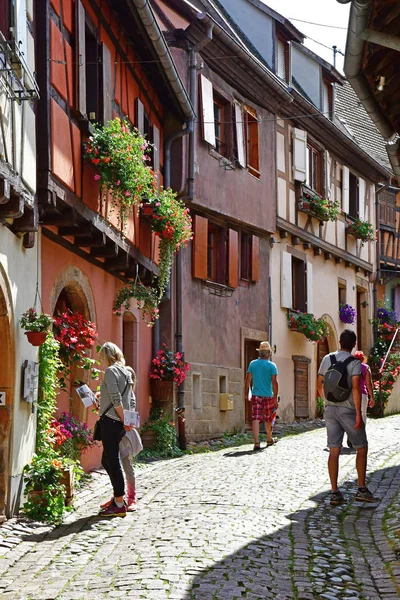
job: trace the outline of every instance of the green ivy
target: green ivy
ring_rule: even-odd
[[[38,454],[45,453],[51,449],[51,445],[48,439],[48,431],[50,427],[50,423],[55,411],[57,394],[59,389],[58,373],[62,366],[59,356],[59,350],[60,346],[59,342],[55,340],[53,334],[49,333],[44,343],[40,346],[39,353],[39,388],[37,408],[37,429],[36,450]]]

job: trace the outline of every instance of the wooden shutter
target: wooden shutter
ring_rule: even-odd
[[[144,134],[144,106],[140,99],[136,97],[135,104],[135,125],[139,132],[139,133]]]
[[[158,185],[160,185],[160,172],[159,174],[160,168],[160,131],[156,125],[153,125],[152,132],[153,137],[152,141],[154,145],[153,150],[153,169],[158,181]]]
[[[349,178],[349,169],[345,166],[343,166],[342,175],[342,211],[347,214],[349,213],[349,185],[350,187]]]
[[[309,378],[308,374],[309,372],[309,360],[307,357],[297,356],[293,356],[294,366],[294,409],[296,418],[309,418]]]
[[[15,7],[16,31],[16,37],[18,44],[19,49],[27,63],[27,27],[26,4],[26,0],[15,0]],[[7,35],[5,39],[9,39],[9,35]],[[9,0],[1,0],[5,2]]]
[[[332,159],[329,153],[326,149],[325,154],[325,196],[328,200],[329,199],[331,195],[331,171]]]
[[[324,83],[323,86],[322,110],[322,111],[327,118],[330,118],[330,90],[328,84]]]
[[[237,142],[238,162],[242,167],[246,167],[245,145],[244,142],[244,124],[243,111],[241,106],[236,102],[234,106],[235,110],[235,118],[236,134]]]
[[[215,147],[216,143],[215,131],[214,108],[212,82],[200,74],[201,107],[202,113],[203,139],[211,145]]]
[[[313,266],[311,262],[307,261],[306,264],[306,291],[307,297],[306,295],[307,310],[308,314],[313,312]]]
[[[307,148],[307,132],[298,128],[294,128],[293,135],[293,174],[294,180],[302,182],[306,182]]]
[[[361,220],[365,220],[365,182],[366,181],[361,178],[360,177],[358,182],[359,196],[359,207],[358,211],[359,217]]]
[[[238,242],[239,236],[237,231],[230,229],[228,231],[228,286],[234,288],[238,288],[239,278],[239,267],[238,246]]]
[[[281,306],[285,308],[292,308],[292,255],[286,251],[282,251],[281,260]]]
[[[101,49],[102,70],[103,90],[103,124],[107,125],[108,121],[112,120],[113,116],[113,101],[112,64],[111,53],[106,45],[102,42]]]
[[[253,169],[259,174],[259,138],[258,121],[256,117],[254,119],[250,118],[248,120],[248,127],[249,147],[248,166]]]
[[[205,280],[207,277],[207,260],[208,238],[208,219],[197,215],[195,215],[193,219],[194,232],[193,247],[193,277]]]
[[[251,269],[251,282],[259,282],[259,238],[253,234],[252,238],[251,249],[252,254]]]
[[[76,43],[75,51],[76,63],[76,108],[82,115],[86,116],[87,109],[86,108],[86,58],[85,35],[85,11],[81,0],[76,0],[75,7],[76,5],[76,37],[75,35]]]
[[[276,73],[281,79],[286,80],[286,71],[285,48],[285,42],[282,42],[284,41],[278,39],[277,44],[277,60]]]

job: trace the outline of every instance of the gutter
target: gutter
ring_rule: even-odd
[[[353,0],[350,11],[350,15],[344,66],[344,71],[347,78],[373,122],[387,143],[386,148],[394,173],[399,180],[400,178],[400,167],[398,155],[399,143],[392,143],[396,139],[397,134],[393,127],[384,114],[381,107],[375,97],[363,72],[362,64],[364,48],[364,39],[361,37],[368,28],[370,15],[372,7],[372,0]],[[342,4],[349,3],[345,0],[336,0]]]
[[[194,118],[194,111],[188,95],[176,67],[165,39],[160,29],[148,0],[129,0],[129,5],[136,10],[139,15],[145,29],[160,60],[166,76],[177,99],[180,107],[185,118],[189,120]]]
[[[197,18],[204,26],[213,26],[213,37],[218,40],[231,50],[233,55],[239,55],[237,60],[242,60],[249,68],[253,72],[262,80],[262,82],[275,92],[278,97],[286,104],[292,103],[293,99],[290,93],[290,88],[268,69],[243,45],[234,40],[234,38],[218,25],[218,23],[209,15],[205,13],[198,13]]]

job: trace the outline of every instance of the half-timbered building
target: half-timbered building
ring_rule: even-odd
[[[186,122],[194,117],[190,103],[150,7],[140,2],[85,0],[45,0],[36,3],[36,15],[38,42],[38,79],[42,93],[38,108],[38,194],[42,240],[42,296],[45,310],[51,314],[71,309],[97,324],[100,344],[111,340],[123,349],[127,363],[135,369],[138,378],[137,399],[142,422],[146,420],[151,406],[148,373],[152,356],[152,331],[141,319],[136,300],[131,301],[131,310],[126,310],[122,318],[113,315],[112,308],[116,294],[122,283],[137,276],[146,284],[157,271],[157,244],[147,221],[141,220],[136,209],[128,213],[124,231],[119,223],[117,214],[108,198],[101,194],[94,170],[83,158],[83,144],[90,134],[93,123],[105,124],[112,118],[128,119],[154,146],[152,153],[152,165],[161,183],[170,178],[170,166],[164,159],[164,148],[170,136],[181,135]],[[92,426],[94,417],[72,392],[72,412]],[[99,465],[99,452],[91,451],[82,456],[84,467]],[[58,409],[69,409],[69,403],[61,398]],[[158,350],[159,342],[156,338],[153,350]]]
[[[34,302],[40,277],[39,251],[40,247],[37,239],[38,213],[35,199],[36,187],[35,106],[38,95],[38,87],[34,77],[35,67],[35,20],[32,2],[3,0],[0,7],[0,342],[0,522],[13,512],[21,485],[21,473],[33,450],[34,442],[35,418],[33,411],[34,389],[29,394],[21,373],[28,360],[33,372],[37,363],[37,349],[30,346],[19,324],[20,317]]]

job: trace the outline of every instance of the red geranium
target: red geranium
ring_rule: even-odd
[[[156,357],[152,359],[152,365],[148,376],[152,379],[164,380],[176,382],[179,387],[185,379],[190,368],[190,364],[183,360],[183,354],[179,352],[174,353],[163,343],[162,349],[157,352]]]

